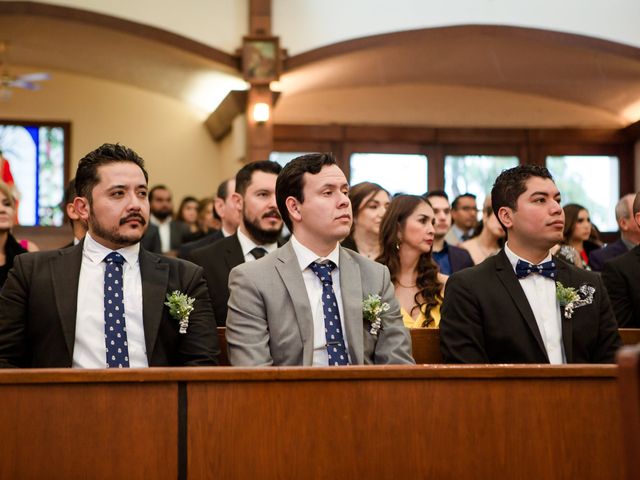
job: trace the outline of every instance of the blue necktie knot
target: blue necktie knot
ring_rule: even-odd
[[[550,278],[555,280],[557,276],[557,269],[556,262],[552,260],[538,264],[534,264],[519,259],[516,265],[516,274],[519,279],[524,278],[533,273],[536,273],[545,277]]]
[[[323,284],[327,284],[332,285],[332,278],[331,273],[336,267],[335,263],[329,260],[325,263],[313,262],[308,267],[313,271]]]
[[[125,261],[123,256],[119,253],[114,251],[110,253],[104,258],[104,262],[108,263],[109,264],[115,264],[122,265]]]

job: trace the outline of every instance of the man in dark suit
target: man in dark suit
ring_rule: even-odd
[[[473,266],[474,263],[468,251],[453,245],[448,244],[445,240],[446,235],[450,231],[452,223],[451,210],[448,197],[445,191],[438,191],[427,192],[424,196],[431,205],[434,211],[435,217],[435,234],[432,252],[432,257],[439,267],[442,274],[449,275],[465,268]]]
[[[27,255],[17,260],[0,295],[0,367],[38,367],[115,368],[124,367],[216,365],[219,351],[214,318],[201,268],[183,261],[152,254],[140,248],[140,242],[149,218],[149,205],[147,195],[147,175],[142,160],[135,152],[121,145],[106,144],[86,155],[79,163],[76,178],[75,210],[88,227],[87,236],[77,245],[64,249]],[[183,294],[182,300],[194,309],[186,315],[172,314],[165,304],[167,294]]]
[[[449,363],[611,363],[621,343],[609,298],[599,275],[563,263],[550,255],[549,248],[563,240],[564,212],[560,205],[560,193],[547,169],[539,166],[525,165],[506,170],[497,178],[492,190],[492,208],[507,234],[508,240],[503,250],[479,265],[454,274],[448,279],[440,325],[443,360]]]
[[[246,165],[237,172],[236,179],[236,189],[233,198],[242,214],[240,225],[236,234],[218,241],[208,246],[192,251],[187,259],[203,267],[212,301],[218,326],[225,326],[227,313],[227,302],[229,298],[228,280],[230,271],[237,265],[260,258],[278,248],[278,238],[282,230],[283,223],[276,203],[275,190],[277,176],[281,169],[279,163],[268,161],[258,161]]]
[[[620,199],[616,205],[615,210],[616,219],[619,226],[620,234],[620,239],[604,247],[593,250],[589,255],[589,264],[593,271],[602,271],[605,263],[610,260],[626,253],[640,243],[640,228],[636,222],[633,215],[633,206],[635,194],[627,194]]]
[[[221,229],[214,232],[200,239],[181,245],[178,251],[178,258],[187,259],[192,251],[210,245],[223,238],[231,236],[235,234],[239,225],[241,215],[236,202],[233,198],[233,194],[235,191],[235,178],[224,180],[218,187],[214,207],[215,216],[221,220]]]
[[[624,328],[640,328],[640,245],[635,247],[626,253],[606,262],[602,274],[603,281],[608,291],[619,327]],[[640,192],[635,197],[632,208],[634,221],[640,227]]]
[[[172,192],[164,185],[156,185],[150,190],[148,195],[150,206],[150,223],[156,227],[158,231],[161,247],[161,253],[172,256],[176,256],[178,249],[183,242],[183,238],[189,233],[188,229],[184,223],[176,221],[172,218],[173,214]]]

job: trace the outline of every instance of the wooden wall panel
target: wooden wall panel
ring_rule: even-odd
[[[169,384],[68,384],[0,385],[0,436],[2,440],[0,451],[0,479],[99,479],[132,478],[176,479],[178,474],[177,457],[177,431],[178,423],[177,386]]]

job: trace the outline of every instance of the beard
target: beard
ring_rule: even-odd
[[[266,230],[261,227],[259,221],[261,219],[252,219],[248,218],[243,210],[243,222],[246,229],[249,234],[257,244],[261,245],[273,243],[277,241],[282,230],[282,222],[278,228],[270,230]],[[261,218],[271,215],[275,212],[278,216],[280,218],[279,212],[271,210],[263,214]]]
[[[162,221],[166,220],[166,219],[172,215],[172,211],[170,210],[158,210],[154,211],[151,211],[151,214],[159,220]]]
[[[133,214],[123,217],[119,222],[118,226],[110,228],[103,225],[99,222],[95,216],[91,215],[89,218],[89,226],[92,232],[95,236],[103,239],[115,245],[122,247],[134,245],[140,241],[146,229],[146,222],[142,215],[138,214]],[[143,227],[138,231],[134,231],[127,234],[119,232],[118,227],[124,224],[132,218],[138,219]]]

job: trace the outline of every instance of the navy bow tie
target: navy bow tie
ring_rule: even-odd
[[[556,262],[552,260],[536,265],[519,259],[516,266],[516,274],[519,279],[524,278],[533,273],[537,273],[548,278],[555,280],[557,273]]]

